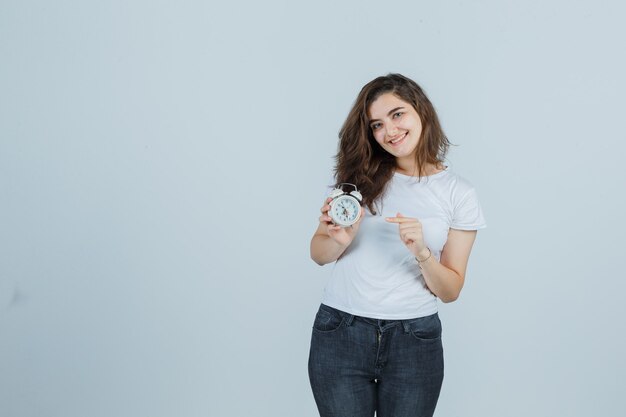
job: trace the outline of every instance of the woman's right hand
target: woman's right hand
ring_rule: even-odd
[[[325,201],[321,209],[322,214],[319,219],[320,223],[325,224],[327,233],[331,238],[339,244],[346,247],[350,245],[357,233],[361,222],[365,215],[364,207],[361,207],[361,214],[359,220],[351,226],[347,227],[342,227],[333,223],[331,218],[328,213],[330,207],[329,203],[333,200],[329,197]]]

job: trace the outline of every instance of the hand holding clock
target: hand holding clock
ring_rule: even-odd
[[[401,213],[397,213],[396,217],[388,217],[384,219],[390,223],[395,223],[399,224],[399,232],[401,240],[415,257],[419,259],[425,259],[428,255],[429,251],[423,239],[422,226],[418,219],[408,217],[404,217]]]
[[[328,213],[330,207],[329,203],[333,200],[329,197],[325,201],[321,209],[322,214],[319,218],[320,223],[326,224],[328,235],[339,244],[343,246],[348,246],[352,242],[358,231],[360,223],[365,215],[363,206],[360,208],[361,212],[361,215],[358,221],[349,227],[343,227],[339,225],[335,225]]]

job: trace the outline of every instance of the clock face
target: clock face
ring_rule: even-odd
[[[335,224],[342,226],[349,226],[357,222],[360,216],[361,206],[357,199],[349,195],[342,195],[331,202],[331,207],[329,211],[329,214]]]

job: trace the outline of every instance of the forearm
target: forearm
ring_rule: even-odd
[[[434,294],[444,303],[448,303],[456,300],[460,293],[465,279],[456,272],[441,264],[432,254],[427,260],[420,263],[422,274],[429,289]],[[421,259],[427,259],[429,251],[427,249],[425,254],[421,254],[416,258]]]
[[[347,247],[336,242],[335,240],[328,236],[316,234],[311,240],[310,249],[311,258],[319,265],[324,265],[336,261],[343,253]]]

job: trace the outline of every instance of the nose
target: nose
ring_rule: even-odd
[[[390,123],[386,128],[386,133],[388,138],[390,139],[396,136],[398,131],[396,126],[392,123]]]

